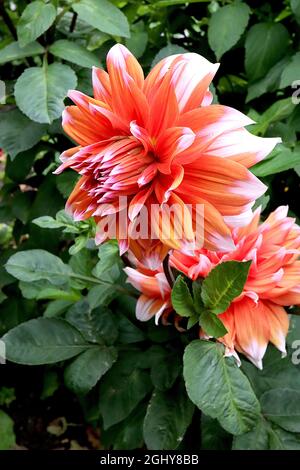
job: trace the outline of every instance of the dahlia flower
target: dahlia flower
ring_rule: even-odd
[[[228,309],[219,316],[228,332],[224,337],[218,338],[226,347],[226,355],[233,355],[237,356],[236,351],[241,352],[251,360],[258,368],[262,368],[262,360],[269,342],[273,343],[285,356],[286,352],[285,340],[289,325],[288,316],[283,306],[300,305],[300,263],[298,259],[300,250],[300,227],[295,224],[295,219],[287,217],[288,208],[282,206],[269,215],[263,223],[259,224],[259,209],[255,211],[251,220],[245,227],[232,229],[232,236],[236,246],[234,250],[224,253],[211,251],[204,249],[200,250],[192,257],[181,252],[175,251],[170,258],[170,264],[191,279],[205,278],[213,268],[220,263],[229,260],[244,261],[252,260],[248,277],[241,295],[233,301]],[[171,291],[163,272],[145,270],[139,266],[137,271],[131,268],[125,268],[129,282],[142,292],[138,301],[136,313],[139,320],[147,320],[156,314],[156,320],[171,309],[170,295]]]
[[[63,113],[63,129],[77,145],[64,152],[61,157],[62,163],[55,173],[71,168],[80,174],[80,178],[67,202],[66,209],[79,221],[93,216],[98,224],[96,240],[99,244],[110,236],[104,229],[107,224],[116,225],[116,235],[120,242],[121,251],[127,250],[139,223],[140,212],[145,207],[150,215],[146,221],[156,237],[150,236],[149,229],[143,238],[160,240],[167,248],[181,249],[184,240],[192,240],[195,234],[196,205],[204,205],[204,246],[208,249],[228,250],[234,247],[228,224],[235,225],[243,223],[255,199],[262,195],[266,188],[248,169],[267,155],[280,139],[253,136],[244,127],[254,122],[235,109],[212,103],[212,96],[208,88],[219,66],[194,53],[173,55],[164,59],[156,65],[145,79],[141,66],[130,52],[122,45],[118,44],[111,48],[107,56],[107,72],[94,67],[92,74],[94,97],[89,97],[78,91],[69,91],[68,95],[75,105],[66,107]],[[170,219],[170,230],[166,233],[166,220],[169,216],[168,208],[174,207],[180,218],[187,204],[193,206],[181,235],[182,226],[176,222],[176,214]],[[156,204],[160,210],[153,215],[150,208]],[[120,229],[121,219],[126,222],[128,230]],[[133,251],[138,246],[133,243]]]

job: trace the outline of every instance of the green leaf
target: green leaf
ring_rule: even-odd
[[[0,304],[7,298],[6,294],[3,293],[1,289],[0,291]]]
[[[298,23],[300,23],[300,0],[291,0],[290,3],[292,11],[293,12]]]
[[[95,286],[90,289],[87,295],[87,299],[89,304],[92,309],[97,307],[101,307],[109,305],[114,298],[115,298],[118,293],[113,285],[109,286],[106,284],[100,284]]]
[[[286,118],[290,116],[290,114],[294,111],[295,107],[290,98],[286,98],[286,99],[279,100],[274,103],[263,113],[261,117],[261,121],[265,123],[266,122],[269,124]]]
[[[201,450],[228,450],[230,447],[232,436],[223,429],[220,425],[217,420],[211,418],[203,413],[201,415]]]
[[[67,229],[66,233],[79,233],[79,223],[74,221],[72,217],[68,214],[66,213],[64,209],[63,209],[56,213],[56,221],[64,225]]]
[[[213,418],[217,418],[224,429],[235,435],[241,434],[247,432],[254,426],[257,419],[259,418],[260,406],[247,378],[240,370],[233,360],[224,357],[224,348],[221,344],[200,340],[195,340],[186,347],[184,355],[184,377],[188,394],[193,403],[206,414]]]
[[[36,305],[31,301],[14,296],[10,296],[10,298],[5,299],[1,304],[0,329],[0,335],[2,335],[14,327],[23,322],[28,320],[36,315]]]
[[[41,138],[46,132],[46,126],[31,121],[18,110],[14,109],[0,113],[0,148],[4,149],[10,156],[12,161],[17,154],[33,147]]]
[[[153,68],[158,62],[167,57],[174,54],[179,54],[188,53],[187,49],[177,45],[169,43],[169,44],[161,49],[155,56],[152,62],[151,67]]]
[[[126,17],[121,10],[107,0],[97,0],[97,2],[90,0],[80,0],[80,3],[73,4],[73,8],[78,14],[79,18],[100,31],[113,35],[124,37],[130,37],[128,21]]]
[[[269,449],[269,430],[270,426],[264,419],[260,419],[257,423],[255,427],[250,431],[244,434],[234,437],[232,449],[235,450],[265,450]]]
[[[295,105],[290,98],[285,98],[287,99],[282,99],[277,101],[270,106],[262,115],[258,117],[258,123],[250,126],[250,131],[256,135],[260,134],[264,135],[272,123],[283,120],[291,115],[295,109]]]
[[[176,312],[180,315],[184,317],[190,317],[195,315],[195,309],[192,297],[188,287],[182,275],[177,277],[177,278],[174,284],[171,295],[172,304]]]
[[[239,436],[235,436],[233,442],[233,450],[300,450],[300,434],[293,434],[273,424],[268,422],[264,419],[262,419],[256,424],[258,425],[249,432]]]
[[[43,34],[51,26],[55,19],[56,15],[56,11],[55,7],[51,4],[46,4],[42,1],[32,1],[29,5],[28,4],[22,13],[17,25],[17,32],[20,45],[22,47],[33,41]]]
[[[160,8],[160,7],[164,7],[178,5],[186,4],[187,3],[186,0],[158,0],[153,3],[154,6]],[[188,4],[193,3],[211,2],[209,1],[211,0],[189,0]]]
[[[64,376],[67,387],[77,394],[85,394],[89,392],[106,372],[111,368],[117,357],[117,352],[115,348],[97,347],[86,351],[79,355],[65,370]]]
[[[9,178],[18,183],[22,183],[26,178],[32,167],[35,159],[36,153],[36,148],[20,153],[13,159],[9,156],[6,162],[6,174]]]
[[[281,23],[258,23],[251,27],[247,35],[245,45],[246,50],[245,63],[246,72],[249,80],[253,81],[261,78],[284,56],[289,42],[289,35],[287,30]]]
[[[82,248],[79,252],[72,255],[69,261],[69,264],[73,271],[81,275],[86,276],[90,276],[91,271],[93,268],[95,264],[95,258],[94,254],[92,250],[86,248]],[[80,237],[76,238],[76,240],[80,239],[81,235]],[[85,237],[85,235],[81,236]]]
[[[298,52],[291,58],[290,62],[284,69],[281,76],[280,87],[281,88],[289,87],[292,86],[293,82],[299,80],[300,58],[300,53]]]
[[[92,309],[86,299],[82,299],[71,307],[66,314],[66,319],[79,330],[80,330],[83,336],[90,342],[103,344],[103,342],[110,344],[114,343],[118,336],[118,325],[116,319],[113,314],[109,309],[103,307],[99,307],[95,309]]]
[[[69,89],[74,89],[77,83],[77,79],[74,71],[69,66],[58,63],[53,64],[40,67],[33,67],[26,69],[18,79],[15,85],[15,97],[18,106],[31,120],[42,123],[51,123],[54,119],[59,118],[64,108],[63,101]]]
[[[76,172],[72,171],[65,171],[61,174],[56,176],[56,184],[58,189],[63,196],[63,197],[68,198],[78,180],[78,176],[79,176]]]
[[[153,362],[151,366],[151,379],[154,386],[157,390],[164,391],[170,389],[174,383],[181,371],[181,361],[178,355],[173,351],[168,354],[163,349],[163,354],[158,356]]]
[[[48,303],[46,308],[44,312],[44,317],[49,318],[55,317],[60,315],[66,311],[72,304],[74,302],[63,300],[55,300],[53,301]]]
[[[75,255],[83,251],[83,250],[86,246],[89,238],[88,234],[83,234],[76,238],[74,243],[69,249],[69,254],[71,255]]]
[[[126,39],[125,43],[127,48],[131,51],[136,58],[138,58],[142,56],[145,51],[147,45],[148,39],[148,34],[146,30],[145,31],[145,26],[143,21],[139,21],[131,26],[131,37],[127,39]]]
[[[97,278],[105,281],[111,283],[115,283],[119,280],[121,273],[122,263],[119,254],[119,250],[115,251],[114,247],[111,251],[110,243],[108,243],[108,247],[106,247],[106,242],[103,246],[105,246],[104,250],[99,250],[100,261],[96,265],[92,271],[92,274]]]
[[[194,406],[188,398],[185,392],[184,387],[180,385],[168,392],[154,391],[150,400],[144,422],[144,437],[146,445],[149,450],[173,450],[177,448],[182,440],[187,429],[191,422],[194,410]]]
[[[125,344],[130,344],[140,342],[144,340],[145,336],[143,332],[126,317],[123,313],[119,313],[116,317],[118,321],[119,335],[119,339],[120,343]]]
[[[126,418],[151,390],[151,386],[148,374],[145,372],[138,369],[135,369],[128,373],[123,366],[124,361],[116,363],[113,367],[104,377],[100,383],[99,408],[103,418],[103,422],[104,430]],[[126,359],[126,357],[123,353],[123,358]]]
[[[300,151],[295,150],[293,151],[289,148],[282,146],[277,146],[272,153],[270,157],[251,168],[251,170],[255,175],[259,177],[263,177],[274,174],[291,169],[300,164]]]
[[[300,450],[300,434],[293,434],[282,429],[274,425],[269,431],[269,444],[271,450]]]
[[[261,207],[261,212],[263,212],[267,207],[270,201],[270,196],[268,195],[264,195],[260,197],[256,200],[256,201],[253,207],[253,212],[256,208]]]
[[[193,301],[196,312],[200,315],[205,309],[202,299],[201,295],[202,287],[202,282],[198,280],[192,283],[193,297]]]
[[[79,300],[81,295],[77,292],[73,291],[64,291],[59,289],[51,288],[47,288],[39,293],[35,298],[38,300],[44,299],[53,300],[62,300],[75,302]],[[24,288],[24,284],[23,282],[23,286]]]
[[[44,279],[48,280],[51,284],[58,285],[64,284],[72,272],[69,266],[65,265],[60,258],[44,250],[34,249],[35,250],[21,251],[11,256],[8,260],[5,266],[8,273],[20,280],[26,282],[38,281],[39,280]]]
[[[114,241],[108,241],[99,247],[98,255],[100,260],[95,267],[93,271],[93,275],[100,279],[104,276],[104,274],[112,268],[116,264],[120,263],[119,249],[118,244]]]
[[[215,314],[208,311],[201,313],[200,320],[200,324],[203,329],[207,335],[211,336],[216,338],[224,336],[227,332],[227,330],[222,322]]]
[[[65,360],[77,355],[92,346],[88,344],[79,331],[70,324],[64,320],[59,319],[39,318],[21,324],[12,329],[1,338],[5,342],[7,359],[20,364],[33,365],[37,365],[54,363]]]
[[[44,375],[43,384],[43,388],[40,396],[41,400],[44,400],[48,398],[53,396],[55,392],[59,389],[60,385],[60,382],[58,374],[56,370],[50,369],[46,369]]]
[[[0,49],[0,64],[4,64],[11,61],[20,59],[37,55],[44,53],[45,49],[37,42],[33,42],[29,44],[22,48],[17,41],[11,43]]]
[[[265,392],[271,389],[276,389],[282,387],[282,383],[287,388],[296,390],[300,390],[300,372],[292,362],[290,357],[283,358],[280,352],[272,346],[269,346],[263,360],[264,368],[260,370],[248,361],[242,361],[242,370],[247,376],[257,396],[260,397]]]
[[[42,216],[32,220],[32,223],[42,228],[44,228],[55,229],[64,227],[64,224],[61,223],[56,221],[53,217],[49,216]]]
[[[118,424],[114,427],[109,429],[116,429],[117,433],[112,442],[113,448],[115,450],[132,450],[142,448],[144,444],[143,435],[143,424],[146,411],[145,405],[140,405],[137,409],[132,412],[123,422]]]
[[[209,22],[208,33],[208,40],[210,46],[215,53],[218,60],[221,58],[224,53],[232,48],[238,41],[245,30],[249,20],[250,13],[250,9],[247,4],[240,2],[235,2],[220,8],[212,15],[212,16]]]
[[[16,437],[14,431],[14,423],[13,421],[8,414],[7,414],[2,410],[0,410],[0,450],[12,450],[16,443]]]
[[[94,66],[100,67],[101,64],[97,55],[90,52],[84,47],[72,41],[62,39],[55,42],[49,47],[49,51],[55,56],[68,61],[76,64],[83,67],[91,68]]]
[[[70,301],[75,302],[80,299],[80,295],[78,292],[67,290],[64,285],[59,288],[53,287],[49,281],[45,280],[40,280],[33,283],[20,281],[19,284],[19,288],[21,289],[23,297],[27,299],[55,299],[66,300]]]
[[[266,418],[290,432],[300,432],[300,392],[298,391],[287,388],[278,388],[267,391],[262,395],[260,400],[263,413]]]
[[[7,407],[16,400],[15,391],[15,390],[16,389],[3,386],[1,386],[0,391],[0,406],[5,406]]]
[[[216,314],[223,313],[230,305],[232,301],[242,293],[245,283],[247,279],[251,263],[251,261],[244,262],[232,261],[224,262],[215,267],[205,279],[202,284],[201,298],[204,304],[210,311]]]
[[[30,215],[30,211],[32,203],[32,198],[30,192],[27,192],[17,191],[14,195],[12,199],[12,213],[16,219],[17,219],[21,220],[24,225],[28,222]]]
[[[248,88],[248,91],[246,101],[247,103],[252,100],[268,92],[272,92],[278,89],[281,77],[281,75],[289,61],[289,57],[285,57],[278,62],[269,70],[265,76],[251,84]]]
[[[38,188],[38,190],[31,208],[29,218],[31,220],[40,216],[46,215],[55,216],[60,207],[65,203],[56,189],[55,180],[55,175],[50,174],[45,178],[44,177]],[[31,224],[30,232],[38,234],[47,240],[39,239],[38,242],[38,246],[41,248],[47,249],[48,246],[54,248],[53,245],[49,242],[53,236],[58,240],[59,234],[52,233],[46,232],[42,229]],[[51,204],[49,204],[49,200],[51,200]]]
[[[194,326],[199,323],[199,317],[198,315],[194,315],[194,316],[189,317],[186,328],[188,329],[186,330],[188,330]]]
[[[290,321],[289,330],[287,338],[287,344],[291,347],[291,351],[293,355],[295,352],[295,358],[297,362],[293,361],[294,362],[298,364],[299,362],[299,355],[297,352],[300,345],[299,341],[300,337],[300,316],[298,315],[291,315]]]

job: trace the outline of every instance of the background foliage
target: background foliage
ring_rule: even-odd
[[[195,341],[197,330],[182,334],[172,326],[156,326],[151,322],[143,325],[135,320],[135,299],[125,282],[117,247],[113,242],[97,248],[92,241],[94,228],[92,221],[75,223],[65,214],[63,207],[77,177],[71,170],[57,177],[52,174],[58,163],[59,154],[71,145],[62,130],[60,118],[67,90],[72,87],[91,94],[91,66],[104,66],[107,51],[116,41],[124,43],[139,59],[146,71],[163,57],[176,52],[193,51],[221,64],[213,89],[216,102],[233,106],[252,117],[257,122],[250,131],[258,135],[281,136],[283,142],[267,159],[252,169],[269,187],[261,202],[265,215],[280,204],[290,204],[290,213],[299,218],[300,149],[296,139],[300,129],[300,106],[297,102],[300,74],[299,32],[300,0],[269,2],[260,1],[100,0],[5,1],[0,0],[0,77],[6,87],[6,102],[0,108],[1,187],[0,218],[0,334],[5,336],[8,357],[12,362],[0,368],[0,448],[7,449],[17,445],[32,448],[98,448],[133,449],[145,446],[149,449],[300,449],[300,369],[291,362],[292,342],[300,338],[300,325],[297,317],[293,317],[289,339],[289,356],[284,359],[270,346],[266,354],[264,371],[259,371],[247,361],[238,369],[232,360],[224,359],[222,345]]]

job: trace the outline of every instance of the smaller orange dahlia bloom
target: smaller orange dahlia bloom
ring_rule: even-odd
[[[94,67],[92,76],[94,95],[93,99],[74,89],[67,95],[76,104],[66,108],[63,114],[63,129],[78,145],[62,153],[62,164],[55,173],[71,168],[81,176],[68,200],[66,208],[79,221],[93,216],[98,224],[97,242],[101,243],[108,236],[101,222],[117,226],[117,237],[121,243],[121,252],[128,249],[141,209],[147,207],[149,215],[154,204],[162,209],[148,220],[155,237],[146,234],[145,239],[156,238],[169,248],[181,248],[183,240],[192,240],[195,233],[195,206],[204,205],[204,242],[207,249],[232,250],[233,243],[227,223],[238,224],[249,211],[255,199],[264,193],[266,188],[248,169],[267,155],[280,139],[256,137],[243,128],[254,121],[231,107],[212,104],[212,96],[208,88],[219,66],[194,53],[173,55],[164,59],[156,65],[145,79],[140,64],[123,45],[117,44],[107,54],[107,72]],[[181,238],[182,224],[176,224],[176,215],[170,222],[170,231],[166,234],[168,210],[172,205],[180,218],[187,204],[193,207]],[[128,230],[125,237],[120,227],[125,216]],[[133,243],[132,250],[138,246]]]
[[[214,266],[222,262],[230,260],[245,261],[252,260],[248,278],[242,294],[232,302],[228,310],[219,316],[227,329],[228,333],[223,337],[218,339],[226,345],[226,355],[236,355],[236,351],[240,352],[247,356],[258,368],[262,368],[262,360],[269,342],[273,343],[282,353],[286,354],[285,340],[288,329],[289,321],[284,306],[300,305],[300,261],[298,260],[300,251],[300,227],[295,224],[295,219],[287,217],[288,208],[282,206],[269,215],[263,223],[259,224],[260,211],[256,210],[251,221],[246,227],[233,229],[232,234],[236,247],[233,251],[223,252],[214,252],[204,249],[198,251],[195,256],[190,256],[178,251],[174,251],[169,261],[171,265],[193,280],[206,277]],[[125,268],[129,282],[142,292],[137,305],[137,315],[140,320],[146,320],[155,315],[157,320],[166,309],[170,309],[170,296],[171,290],[163,273],[144,270],[139,267],[137,271],[131,268]]]

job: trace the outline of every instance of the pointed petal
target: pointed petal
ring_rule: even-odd
[[[118,82],[119,80],[122,86],[122,71],[126,72],[127,75],[136,83],[139,88],[142,88],[144,83],[144,76],[142,68],[139,63],[133,55],[124,45],[120,44],[115,44],[109,51],[107,55],[107,67],[110,79],[116,80]]]
[[[249,168],[264,159],[274,148],[277,144],[281,142],[281,138],[264,138],[253,135],[244,128],[232,130],[219,135],[209,146],[205,151],[206,154],[231,159]]]
[[[148,97],[151,93],[151,90],[165,75],[169,70],[172,76],[172,85],[175,91],[180,112],[182,113],[199,106],[207,95],[207,89],[215,74],[220,64],[212,64],[203,57],[194,53],[181,54],[170,56],[164,59],[156,65],[145,80],[145,92]]]
[[[205,107],[194,109],[181,115],[179,119],[179,125],[189,127],[203,139],[213,141],[217,136],[221,135],[225,132],[231,131],[254,123],[251,119],[242,113],[235,109],[230,107],[217,104],[214,104],[207,107]]]
[[[101,69],[93,66],[92,71],[92,77],[93,91],[95,99],[104,102],[110,106],[111,106],[111,87],[108,73]]]
[[[158,137],[164,130],[170,127],[173,127],[176,122],[178,115],[178,107],[175,93],[173,88],[171,85],[171,75],[169,71],[165,76],[160,86],[149,102],[150,111],[147,126],[150,135],[154,138]]]
[[[146,201],[150,195],[152,193],[153,189],[151,186],[150,188],[146,188],[142,190],[141,190],[134,196],[129,205],[128,211],[128,215],[130,220],[133,221],[136,216],[138,215],[141,210],[141,209],[145,204]]]
[[[266,350],[270,337],[270,328],[269,323],[263,303],[259,301],[256,305],[249,297],[244,297],[241,301],[234,303],[234,316],[236,332],[236,343],[237,349],[244,353],[259,369],[262,369],[262,360]]]
[[[286,337],[288,332],[289,326],[289,322],[288,315],[283,307],[276,305],[272,302],[264,301],[265,308],[269,323],[270,329],[270,341],[286,356]]]
[[[137,301],[136,310],[136,316],[138,320],[143,321],[147,321],[151,319],[151,318],[155,316],[155,323],[157,324],[159,318],[167,307],[168,307],[168,303],[160,299],[150,298],[142,294]]]
[[[129,123],[135,119],[139,125],[143,126],[147,120],[148,112],[148,105],[142,89],[144,81],[143,71],[138,62],[125,46],[117,44],[110,49],[107,58],[107,67],[110,79],[112,98],[112,105],[114,112],[118,114]]]
[[[89,195],[88,188],[93,184],[89,176],[82,176],[79,180],[75,186],[67,201],[65,209],[67,213],[71,214],[76,221],[88,219],[92,215],[97,204],[95,197]]]
[[[185,171],[185,178],[178,191],[188,193],[192,191],[196,195],[202,197],[215,206],[222,214],[227,216],[238,215],[242,212],[249,209],[248,204],[252,202],[259,197],[266,191],[267,187],[256,178],[251,172],[241,165],[228,159],[221,159],[217,157],[212,157],[202,156],[196,161],[184,167]]]
[[[135,269],[128,267],[123,269],[128,277],[127,281],[131,284],[137,289],[144,294],[150,297],[156,297],[161,298],[161,292],[159,280],[154,276],[156,275],[150,276],[146,275]]]
[[[90,115],[89,120],[87,117],[78,107],[74,106],[69,106],[65,108],[62,114],[62,126],[65,132],[77,143],[84,146],[97,142],[106,138],[112,135],[111,128],[109,121],[105,118],[101,121],[99,120],[94,122]]]
[[[166,256],[169,250],[169,247],[163,244],[160,240],[146,239],[130,239],[130,250],[143,266],[152,271],[156,270],[160,268],[162,262]]]

